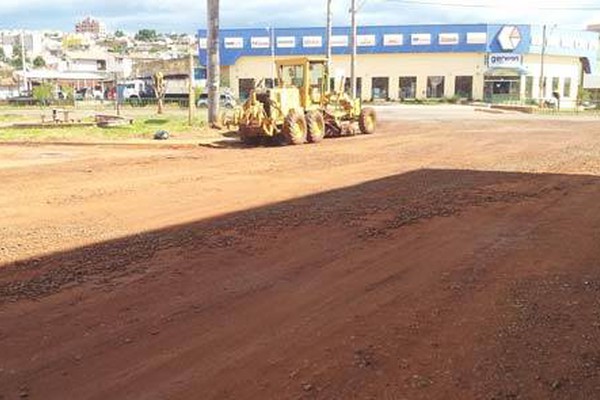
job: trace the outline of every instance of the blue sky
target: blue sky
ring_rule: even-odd
[[[206,0],[147,0],[143,1],[103,0],[0,0],[0,29],[12,29],[16,28],[72,30],[75,21],[87,15],[92,15],[104,21],[110,30],[123,29],[133,32],[143,28],[152,28],[164,32],[182,32],[193,33],[197,29],[205,26],[206,12]],[[475,7],[453,7],[422,4],[407,4],[397,0],[366,0],[360,11],[358,20],[360,24],[416,24],[439,23],[539,23],[560,24],[573,29],[580,29],[591,23],[600,23],[600,10],[587,11],[543,10],[539,8],[557,7],[600,6],[598,0],[567,1],[562,0],[420,0],[434,3],[471,5]],[[221,0],[222,27],[278,26],[321,26],[325,24],[325,0],[234,0]],[[337,26],[349,24],[348,11],[350,0],[333,0],[334,22]],[[356,0],[360,5],[365,0]],[[480,5],[489,6],[483,9]]]

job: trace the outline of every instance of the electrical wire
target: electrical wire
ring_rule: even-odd
[[[447,3],[422,0],[387,0],[388,2],[401,3],[407,5],[427,5],[441,7],[470,8],[502,8],[507,7],[502,5],[488,4],[477,4],[455,3]],[[589,6],[572,6],[568,7],[550,6],[530,7],[534,9],[546,11],[600,11],[600,6]]]

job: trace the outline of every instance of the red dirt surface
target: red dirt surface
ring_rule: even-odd
[[[325,141],[319,145],[279,148],[143,148],[52,146],[0,146],[0,399],[549,399],[600,399],[600,123],[533,119],[513,122],[501,116],[497,120],[384,123],[376,135]]]

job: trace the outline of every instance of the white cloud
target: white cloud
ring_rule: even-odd
[[[206,25],[206,0],[147,0],[143,1],[105,0],[90,0],[83,2],[79,0],[0,0],[0,28],[20,26],[42,28],[47,27],[69,29],[75,20],[90,13],[106,21],[110,28],[137,29],[141,27],[154,27],[160,30],[178,30],[191,32]],[[470,8],[444,7],[421,4],[410,4],[393,0],[367,0],[359,13],[359,23],[372,25],[383,24],[471,23],[555,23],[575,28],[581,28],[590,23],[600,23],[600,11],[544,11],[539,8],[560,7],[597,6],[597,1],[585,0],[581,2],[565,0],[440,0],[444,4],[453,3],[477,5],[486,4],[490,8]],[[325,22],[325,0],[305,0],[300,3],[296,0],[221,0],[221,18],[223,27],[278,26],[323,26]],[[337,26],[350,24],[348,11],[350,0],[333,0],[334,22]]]

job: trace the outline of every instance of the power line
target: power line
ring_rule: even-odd
[[[450,3],[445,3],[423,0],[387,0],[388,2],[401,3],[407,5],[428,5],[440,7],[470,8],[505,8],[505,5],[483,4]],[[539,7],[531,7],[531,8],[542,11],[600,11],[600,6],[594,6],[554,7],[545,6]]]

